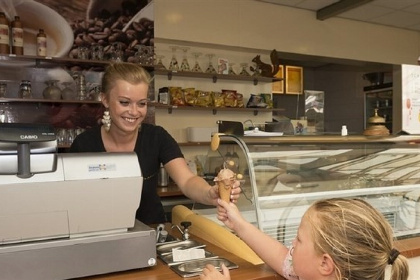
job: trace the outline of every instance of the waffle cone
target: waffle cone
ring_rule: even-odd
[[[219,181],[218,183],[217,181],[219,193],[221,199],[227,202],[230,202],[231,189],[231,185],[225,185],[223,181]]]

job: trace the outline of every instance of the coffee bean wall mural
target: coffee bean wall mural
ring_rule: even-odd
[[[89,63],[98,60],[108,61],[113,60],[136,62],[140,50],[153,54],[154,36],[154,25],[153,4],[151,0],[27,0],[23,1],[9,0],[2,0],[1,10],[10,20],[19,15],[24,29],[23,39],[24,53],[22,57],[13,57],[9,60],[2,60],[0,67],[0,81],[3,87],[2,96],[13,101],[0,103],[0,122],[23,123],[49,123],[60,129],[84,129],[100,124],[103,108],[96,98],[99,88],[105,63]],[[52,80],[62,91],[62,98],[53,102],[42,94]],[[40,29],[44,29],[47,39],[46,56],[37,56],[37,43],[36,36]],[[31,81],[31,99],[24,99],[18,95],[22,81]],[[146,121],[154,124],[154,109],[150,108]],[[63,98],[63,91],[71,92],[70,97]],[[54,60],[50,63],[49,57],[65,58],[62,60]],[[85,77],[82,88],[79,77]],[[149,92],[153,96],[153,84]],[[83,87],[83,95],[79,94]]]
[[[65,18],[73,31],[73,44],[68,54],[69,58],[116,60],[135,62],[135,55],[139,50],[139,46],[153,46],[154,28],[153,7],[149,0],[59,0],[39,0],[38,2],[48,6],[57,12]]]

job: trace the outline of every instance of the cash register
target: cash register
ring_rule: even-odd
[[[68,279],[154,266],[156,262],[156,231],[135,219],[135,214],[140,202],[143,180],[136,153],[58,153],[57,143],[54,128],[48,125],[1,123],[0,128],[0,279],[43,279]]]

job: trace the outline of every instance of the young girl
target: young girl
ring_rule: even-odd
[[[323,279],[346,280],[384,280],[386,267],[391,264],[391,280],[407,280],[409,272],[408,260],[393,247],[393,236],[392,229],[381,213],[366,202],[359,199],[350,199],[339,198],[318,201],[311,205],[302,218],[297,235],[290,249],[262,232],[251,224],[245,221],[234,204],[219,200],[218,217],[228,227],[233,230],[273,269],[287,279],[312,280]],[[199,278],[203,280],[216,279],[230,279],[229,269],[222,267],[222,274],[212,266],[208,265]]]

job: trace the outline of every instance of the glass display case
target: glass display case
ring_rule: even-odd
[[[383,137],[349,136],[327,136],[239,137],[231,135],[220,135],[220,143],[218,151],[209,151],[206,171],[216,174],[225,161],[234,161],[234,172],[243,174],[244,179],[241,185],[243,193],[237,204],[246,219],[277,240],[289,245],[295,237],[302,215],[312,202],[319,199],[337,197],[357,197],[365,199],[380,211],[392,225],[396,238],[411,237],[420,234],[420,136],[411,136],[407,135]],[[217,222],[215,209],[206,209],[196,204],[193,210]]]

